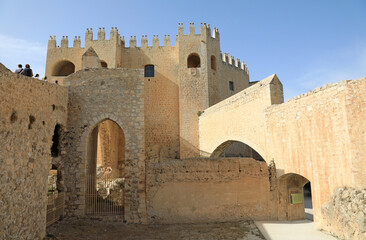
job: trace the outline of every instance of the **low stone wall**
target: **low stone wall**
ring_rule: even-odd
[[[14,74],[0,64],[0,190],[0,239],[42,239],[45,235],[46,222],[47,188],[48,173],[51,166],[52,159],[51,154],[52,138],[56,124],[66,125],[67,112],[66,114],[68,94],[65,88],[54,84],[41,81],[37,79]]]
[[[320,227],[334,235],[342,239],[359,240],[366,240],[366,189],[344,188],[338,188],[331,196],[330,201],[322,206],[321,210],[322,216],[324,219],[323,223]]]
[[[271,219],[275,218],[271,204],[273,202],[273,193],[270,189],[269,173],[267,164],[250,158],[222,158],[218,159],[198,159],[172,160],[159,163],[151,163],[147,164],[147,194],[146,192],[148,221],[152,223],[186,223],[224,221],[233,221],[251,219],[258,220]]]

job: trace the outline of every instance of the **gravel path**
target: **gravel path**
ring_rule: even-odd
[[[223,223],[191,224],[150,225],[127,224],[119,222],[107,222],[99,220],[81,219],[65,219],[62,221],[54,224],[47,229],[47,236],[45,239],[62,240],[60,239],[71,240],[87,239],[94,240],[100,240],[104,239],[111,240],[117,239],[136,240],[148,239],[187,240],[226,240],[231,240],[235,239],[246,240],[263,240],[265,239],[252,221],[231,222]]]

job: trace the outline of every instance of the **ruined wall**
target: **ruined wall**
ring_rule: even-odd
[[[66,126],[68,93],[66,89],[57,85],[43,82],[37,79],[14,74],[0,64],[0,173],[0,239],[41,239],[45,236],[47,196],[47,181],[52,159],[51,154],[52,138],[56,123]]]
[[[147,164],[147,199],[147,207],[148,221],[152,223],[187,223],[202,222],[225,221],[234,221],[246,219],[264,220],[265,219],[274,219],[274,214],[271,208],[270,203],[273,194],[270,190],[269,171],[266,163],[247,158],[223,158],[219,159],[197,159],[173,160],[160,163]]]
[[[275,160],[279,176],[286,173],[298,173],[311,181],[312,191],[312,199],[314,211],[314,220],[320,228],[323,224],[320,211],[322,205],[329,201],[331,194],[339,187],[365,187],[365,165],[366,159],[363,151],[365,143],[364,137],[365,125],[362,120],[365,114],[362,107],[365,101],[366,89],[365,79],[345,81],[335,84],[330,84],[303,95],[290,100],[286,103],[269,108],[266,113],[267,129],[267,143],[268,157]]]
[[[275,74],[267,78],[231,97],[205,110],[199,119],[200,133],[199,137],[201,154],[204,156],[210,156],[218,146],[227,141],[232,140],[243,142],[248,145],[260,154],[266,160],[265,114],[264,110],[271,105],[283,102],[282,85]]]
[[[93,129],[103,120],[109,119],[117,123],[124,133],[125,139],[125,216],[126,222],[134,222],[136,223],[145,221],[145,151],[144,146],[145,142],[144,135],[144,83],[142,70],[124,69],[90,69],[82,70],[74,74],[70,75],[67,79],[69,86],[69,107],[68,130],[66,134],[68,143],[67,150],[68,154],[65,159],[65,165],[62,167],[65,172],[65,184],[67,187],[67,195],[66,202],[68,214],[82,216],[85,214],[85,200],[87,169],[92,157],[93,147],[91,142]]]
[[[366,189],[354,188],[338,188],[331,196],[328,202],[322,206],[321,211],[323,220],[322,221],[323,223],[322,228],[332,234],[337,236],[342,239],[359,240],[366,240]]]

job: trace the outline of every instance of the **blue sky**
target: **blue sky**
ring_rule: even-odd
[[[176,35],[179,21],[184,24],[186,34],[190,22],[194,22],[198,33],[200,22],[206,22],[220,30],[221,50],[245,61],[249,69],[251,81],[261,80],[275,72],[284,85],[285,100],[331,82],[366,77],[366,0],[354,0],[278,0],[198,1],[187,0],[181,1],[166,0],[146,1],[133,1],[91,0],[87,1],[69,0],[51,0],[19,1],[0,0],[0,62],[13,71],[18,63],[29,63],[35,72],[43,76],[45,67],[47,43],[49,35],[56,35],[58,45],[62,36],[67,35],[72,40],[75,35],[81,36],[83,46],[85,29],[93,27],[95,35],[99,27],[106,27],[107,36],[111,27],[117,27],[127,40],[132,35],[137,35],[138,46],[142,35],[148,35],[149,45],[151,45],[153,35],[160,35],[161,45],[164,34]]]

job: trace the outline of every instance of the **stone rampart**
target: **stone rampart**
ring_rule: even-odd
[[[68,96],[67,89],[58,85],[41,81],[37,79],[14,74],[0,64],[0,172],[0,239],[41,239],[45,236],[47,196],[47,181],[52,159],[51,154],[52,139],[56,123],[66,126],[67,116],[67,106]]]

